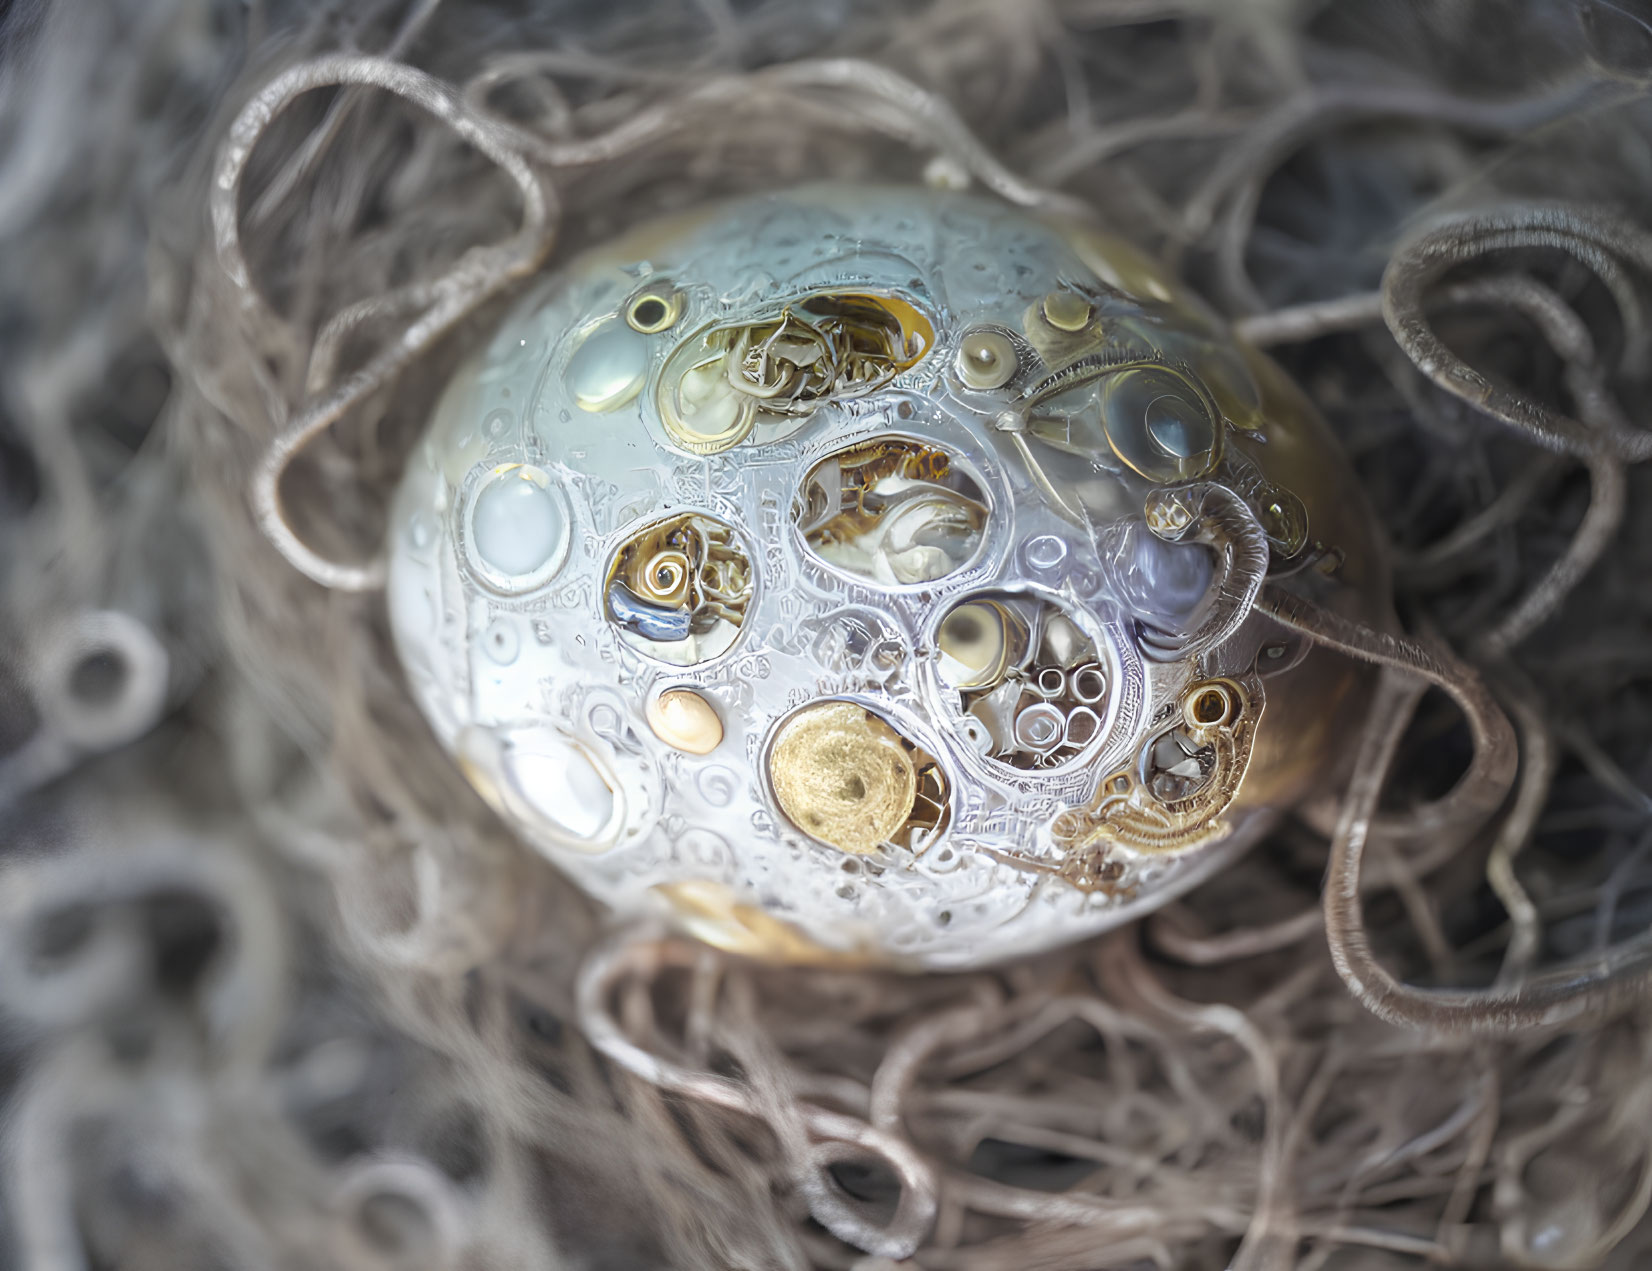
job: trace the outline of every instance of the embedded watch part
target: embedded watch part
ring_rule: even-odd
[[[1197,300],[1120,239],[955,191],[822,185],[731,202],[642,228],[543,277],[447,388],[396,497],[388,593],[392,628],[411,686],[438,736],[511,829],[619,912],[658,912],[721,948],[768,959],[957,969],[1026,954],[1104,930],[1167,901],[1231,859],[1316,783],[1337,779],[1369,677],[1360,667],[1297,639],[1253,607],[1263,586],[1285,588],[1368,625],[1386,626],[1388,579],[1362,495],[1322,424],[1271,363],[1239,345]]]

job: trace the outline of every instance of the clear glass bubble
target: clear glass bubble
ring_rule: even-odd
[[[529,465],[508,465],[497,469],[485,478],[473,501],[470,519],[470,545],[479,563],[499,581],[508,585],[537,580],[556,567],[567,547],[570,530],[565,505],[547,472]]]

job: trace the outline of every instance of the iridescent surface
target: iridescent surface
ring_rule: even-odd
[[[723,947],[782,959],[868,959],[945,969],[989,962],[1095,933],[1161,903],[1228,860],[1314,782],[1336,774],[1344,719],[1365,691],[1360,672],[1249,611],[1264,578],[1380,625],[1387,582],[1358,490],[1314,417],[1268,363],[1238,348],[1200,305],[1123,242],[972,196],[908,188],[819,186],[736,202],[639,230],[545,278],[450,385],[399,491],[391,547],[390,616],[409,679],[434,728],[502,817],[588,890],[621,911],[658,910]]]

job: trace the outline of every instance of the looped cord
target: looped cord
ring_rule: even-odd
[[[1502,250],[1545,248],[1566,252],[1591,269],[1613,294],[1626,330],[1625,364],[1634,367],[1647,356],[1647,323],[1642,303],[1621,266],[1625,263],[1652,274],[1652,233],[1603,208],[1550,202],[1452,216],[1402,244],[1390,260],[1382,282],[1382,319],[1408,357],[1433,383],[1554,451],[1583,458],[1603,452],[1622,462],[1641,462],[1652,457],[1652,433],[1633,428],[1610,411],[1595,409],[1586,423],[1496,385],[1450,350],[1435,332],[1425,312],[1431,287],[1453,268]]]
[[[500,167],[520,190],[523,206],[520,230],[506,243],[470,249],[448,272],[427,285],[424,308],[395,341],[280,430],[254,471],[249,492],[261,530],[289,563],[312,580],[336,590],[367,591],[383,585],[385,565],[382,557],[360,564],[341,563],[323,556],[303,541],[287,522],[279,487],[288,466],[317,436],[388,381],[488,299],[538,268],[549,252],[555,235],[557,209],[553,192],[502,130],[471,109],[450,86],[408,66],[375,57],[337,56],[307,62],[276,77],[241,110],[222,149],[210,202],[218,261],[249,310],[269,310],[252,279],[240,240],[240,192],[246,168],[259,139],[273,120],[303,94],[329,87],[356,85],[383,89],[427,111]]]
[[[1273,584],[1266,584],[1257,599],[1256,610],[1324,646],[1404,675],[1408,682],[1432,684],[1446,692],[1464,714],[1473,740],[1473,758],[1456,785],[1442,797],[1384,822],[1385,833],[1407,837],[1470,833],[1500,809],[1515,779],[1519,758],[1515,735],[1509,721],[1476,673],[1443,650],[1432,650],[1413,640],[1370,629],[1318,606]]]
[[[304,542],[292,528],[282,504],[279,486],[289,465],[308,444],[490,298],[539,267],[550,252],[557,223],[553,188],[535,169],[568,169],[613,161],[681,128],[708,109],[767,91],[828,97],[832,122],[890,136],[910,146],[936,149],[1010,203],[1086,220],[1091,212],[1081,201],[1031,185],[997,160],[944,99],[886,68],[856,58],[808,60],[712,80],[643,110],[606,132],[590,138],[551,140],[489,112],[486,93],[509,76],[495,75],[463,92],[410,67],[383,58],[338,56],[301,64],[278,76],[242,110],[223,148],[210,204],[219,263],[250,309],[269,310],[252,281],[241,243],[239,199],[244,172],[256,144],[274,118],[302,94],[345,84],[373,87],[401,96],[436,117],[506,171],[524,198],[521,228],[510,243],[470,251],[448,274],[393,295],[361,302],[331,319],[316,342],[309,383],[313,394],[330,378],[339,340],[362,321],[411,308],[421,310],[396,341],[279,432],[253,474],[250,497],[260,528],[291,565],[322,586],[345,591],[375,590],[385,582],[385,559],[356,564],[330,560]],[[512,69],[535,69],[530,58]]]
[[[884,1128],[801,1101],[796,1105],[803,1127],[815,1146],[807,1160],[792,1162],[802,1181],[802,1190],[815,1218],[837,1237],[869,1253],[898,1260],[912,1256],[932,1229],[938,1206],[935,1173],[908,1143]],[[651,1054],[629,1040],[609,1009],[608,1001],[617,985],[628,976],[651,975],[666,967],[692,967],[704,951],[683,941],[643,939],[622,935],[590,954],[581,970],[576,992],[582,1031],[592,1046],[610,1061],[652,1085],[727,1110],[762,1119],[766,1110],[756,1095],[734,1080],[686,1068]],[[831,1161],[830,1146],[841,1144],[883,1159],[901,1183],[901,1195],[888,1226],[879,1227],[851,1209],[821,1172]]]
[[[1652,938],[1643,936],[1606,951],[1590,962],[1556,968],[1513,986],[1482,991],[1420,988],[1401,982],[1378,963],[1370,947],[1360,902],[1360,872],[1372,818],[1400,740],[1424,688],[1416,679],[1385,666],[1333,844],[1324,896],[1326,928],[1333,964],[1350,991],[1369,1010],[1388,1023],[1452,1033],[1507,1035],[1524,1030],[1576,1024],[1641,1000],[1652,986]]]

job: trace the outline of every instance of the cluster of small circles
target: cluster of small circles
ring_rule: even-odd
[[[964,737],[984,759],[1012,768],[1045,768],[1077,758],[1102,736],[1110,684],[1094,642],[1065,607],[1033,594],[990,591],[966,595],[943,615],[937,633],[939,679],[956,713]]]

